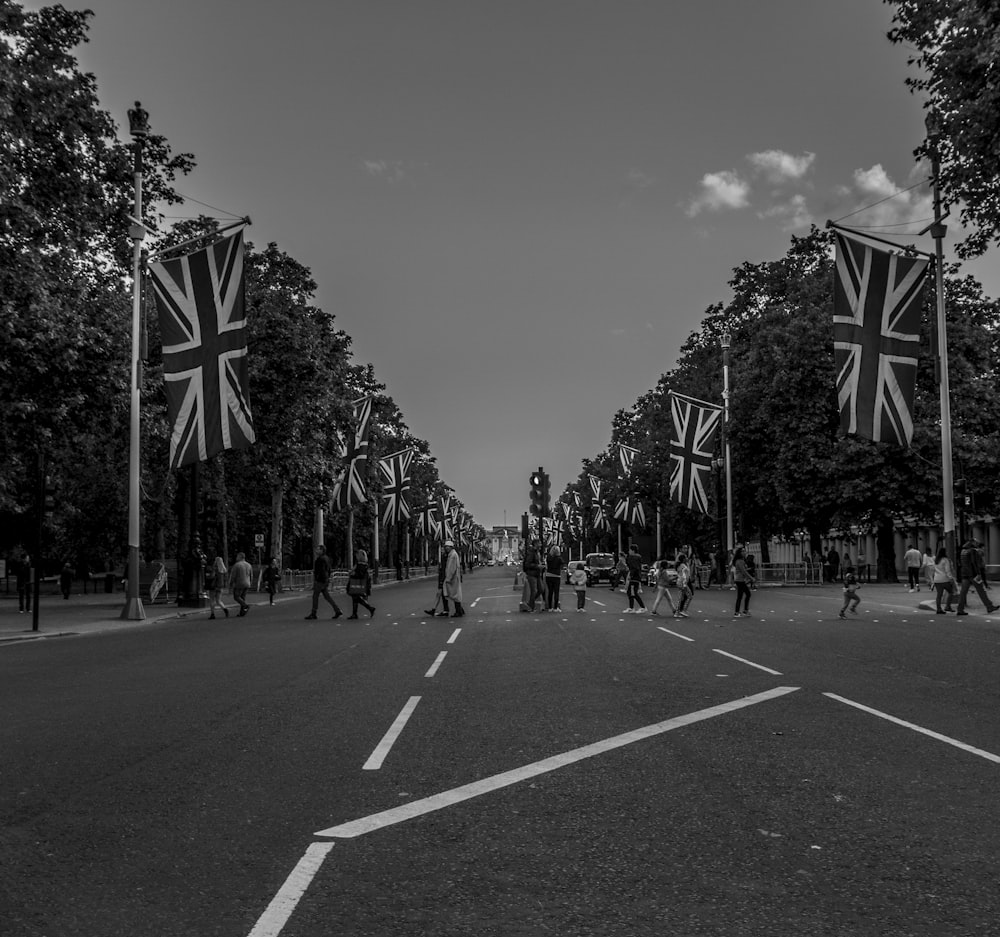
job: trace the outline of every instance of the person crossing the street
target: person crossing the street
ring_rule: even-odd
[[[959,560],[959,567],[962,584],[958,600],[956,615],[961,616],[969,615],[965,610],[967,595],[970,589],[974,586],[988,614],[998,611],[1000,607],[991,603],[982,583],[984,572],[982,557],[979,551],[980,543],[974,538],[969,538],[961,549]]]
[[[312,606],[310,614],[304,617],[308,620],[313,620],[317,618],[318,604],[321,595],[334,609],[333,619],[339,618],[343,613],[329,593],[329,583],[332,572],[332,566],[323,544],[316,547],[317,553],[313,573],[314,579],[313,583]]]

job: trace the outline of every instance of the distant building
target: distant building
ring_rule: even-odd
[[[520,527],[499,525],[493,527],[487,534],[486,538],[489,546],[491,556],[499,563],[508,561],[516,562],[520,559],[522,546]]]

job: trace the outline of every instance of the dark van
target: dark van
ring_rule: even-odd
[[[610,583],[614,567],[614,559],[610,553],[591,553],[586,556],[585,567],[588,587],[602,581]]]

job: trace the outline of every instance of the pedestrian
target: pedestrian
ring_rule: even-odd
[[[670,608],[672,613],[676,616],[677,610],[670,592],[669,587],[672,579],[677,578],[670,575],[670,570],[668,561],[662,559],[657,562],[656,595],[651,611],[652,614],[656,614],[661,601],[665,599]]]
[[[959,560],[959,567],[962,584],[958,601],[957,616],[963,616],[969,614],[965,610],[966,599],[969,589],[974,586],[985,607],[988,614],[998,611],[1000,607],[991,604],[982,583],[984,569],[981,555],[979,551],[980,543],[974,538],[969,538],[961,549]]]
[[[744,616],[749,617],[748,609],[751,591],[750,585],[755,581],[746,564],[744,547],[740,546],[735,550],[733,560],[733,573],[736,590],[736,600],[734,617]],[[740,609],[742,599],[743,610]],[[835,551],[831,551],[835,557]]]
[[[560,601],[560,588],[562,576],[563,560],[559,547],[553,544],[549,549],[546,559],[545,576],[545,610],[561,612]]]
[[[718,554],[714,551],[708,553],[708,576],[706,589],[710,589],[713,582],[721,586],[719,575],[718,560]]]
[[[929,543],[925,547],[921,560],[921,574],[924,581],[927,585],[930,592],[933,593],[935,589],[934,584],[934,569],[936,560]]]
[[[61,570],[59,580],[60,588],[64,599],[68,600],[70,595],[74,573],[73,567],[67,559]]]
[[[952,606],[955,593],[955,577],[953,565],[947,554],[946,544],[940,544],[935,559],[933,570],[933,582],[936,593],[936,607],[935,614],[943,614],[953,611]],[[948,595],[947,603],[945,609],[941,607],[942,597],[946,591]]]
[[[347,620],[358,620],[358,606],[363,605],[369,612],[370,617],[374,617],[375,609],[367,600],[372,588],[372,579],[368,563],[368,557],[366,550],[358,550],[357,561],[348,578],[347,593],[350,597],[352,602],[352,613]]]
[[[521,611],[535,612],[535,603],[541,594],[541,562],[539,554],[539,541],[534,539],[525,552],[522,567],[525,577],[525,588],[528,595],[521,605]]]
[[[624,555],[617,555],[615,566],[614,578],[611,585],[612,590],[618,589],[620,585],[620,591],[625,592],[627,587],[628,567],[626,559]]]
[[[678,553],[675,562],[675,568],[677,576],[676,581],[680,599],[677,605],[674,617],[681,618],[690,617],[685,610],[693,596],[693,592],[690,586],[690,570],[687,564],[687,556],[683,553]]]
[[[275,593],[280,590],[281,576],[278,559],[273,556],[263,572],[262,579],[264,587],[269,596],[269,605],[273,606]]]
[[[585,568],[585,564],[581,561],[577,561],[573,566],[570,576],[570,582],[575,591],[577,604],[576,609],[579,613],[585,611],[586,592],[587,580]]]
[[[908,580],[908,592],[920,591],[920,573],[922,562],[922,554],[916,548],[913,543],[909,543],[907,551],[904,554],[904,564],[906,569]]]
[[[312,604],[311,612],[304,617],[308,620],[317,618],[318,602],[321,595],[334,609],[333,620],[339,618],[343,613],[329,593],[329,585],[332,569],[330,561],[323,544],[319,544],[316,549],[316,556],[313,573],[314,579],[313,583]]]
[[[227,581],[228,569],[220,552],[217,548],[213,560],[206,570],[205,577],[206,590],[209,596],[210,606],[210,619],[216,619],[215,610],[218,606],[222,611],[227,619],[229,615],[228,608],[223,601],[222,597],[223,589]]]
[[[839,577],[840,556],[836,549],[831,545],[827,555],[826,561],[828,581],[832,583],[838,581]]]
[[[249,609],[249,605],[246,601],[246,596],[252,581],[253,570],[250,564],[245,560],[245,554],[241,551],[236,554],[236,561],[230,571],[229,578],[233,596],[240,607],[238,614],[241,617],[245,616]]]
[[[16,569],[16,581],[20,613],[31,612],[33,577],[34,572],[29,555],[23,551]]]
[[[752,554],[746,553],[745,558],[746,566],[751,578],[750,583],[750,587],[752,591],[756,591],[757,571],[757,566],[755,556]]]
[[[463,605],[461,567],[459,556],[455,550],[453,541],[447,540],[444,545],[446,550],[445,569],[443,584],[443,598],[452,600],[455,610],[451,617],[455,618],[465,616]]]
[[[863,547],[859,546],[857,560],[857,574],[859,582],[863,580],[870,583],[870,568]]]
[[[637,545],[631,544],[626,560],[626,573],[625,586],[629,604],[628,608],[623,611],[627,613],[638,613],[640,609],[645,612],[646,608],[641,596],[642,576],[642,560]],[[636,602],[639,608],[633,607]]]
[[[860,599],[857,593],[860,584],[852,569],[848,567],[844,574],[843,580],[844,584],[843,587],[844,599],[842,607],[839,613],[839,618],[846,619],[846,612],[850,605],[850,610],[853,614],[857,614],[857,608],[860,602]]]
[[[445,568],[444,556],[439,557],[438,570],[438,576],[437,589],[434,606],[431,610],[425,610],[426,614],[432,617],[436,615],[440,615],[444,617],[449,617],[449,611],[448,600],[444,598],[443,587]],[[444,607],[441,613],[437,612],[437,606],[440,601]]]

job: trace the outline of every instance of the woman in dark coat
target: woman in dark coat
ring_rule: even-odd
[[[349,593],[352,601],[352,614],[348,616],[349,620],[358,618],[358,605],[362,605],[369,611],[370,617],[374,615],[375,607],[367,602],[367,598],[371,593],[372,583],[367,554],[365,550],[358,550],[358,561],[349,575],[349,579],[360,580],[364,582],[364,592],[361,594]]]

